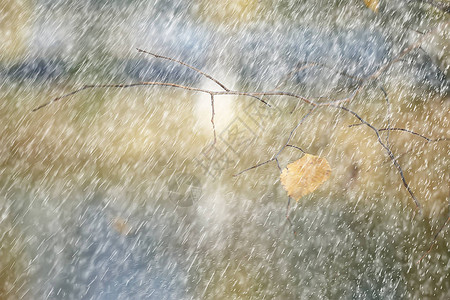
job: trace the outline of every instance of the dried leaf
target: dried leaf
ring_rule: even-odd
[[[379,3],[379,1],[377,0],[364,0],[365,5],[369,8],[376,13],[378,13]]]
[[[112,225],[115,230],[122,235],[128,235],[131,231],[131,227],[130,227],[125,219],[118,217],[117,217],[112,220]]]
[[[324,182],[328,179],[331,173],[331,169],[329,164],[326,159],[316,156],[308,154],[305,154],[302,158],[288,165],[283,171],[280,176],[282,185],[287,192],[289,196],[297,201],[302,197],[314,191]]]

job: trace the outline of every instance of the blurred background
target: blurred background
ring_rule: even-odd
[[[184,66],[137,52],[136,47],[181,60],[214,76],[230,89],[252,91],[288,90],[313,99],[343,97],[352,92],[361,77],[368,76],[435,27],[440,28],[366,89],[348,106],[380,129],[389,126],[407,128],[433,139],[450,137],[449,104],[449,15],[424,1],[380,1],[377,14],[360,1],[242,0],[217,1],[65,0],[2,0],[0,10],[0,299],[447,299],[450,287],[448,226],[442,230],[431,253],[418,264],[449,215],[449,141],[432,142],[404,132],[390,132],[390,145],[404,170],[406,178],[423,207],[422,215],[414,215],[414,204],[402,184],[400,176],[369,127],[348,127],[358,121],[350,115],[327,107],[316,111],[295,133],[291,142],[308,153],[325,157],[332,167],[332,176],[321,188],[293,204],[289,212],[292,225],[285,221],[287,196],[279,181],[280,171],[273,162],[233,178],[233,174],[272,158],[310,107],[290,97],[265,97],[271,107],[247,97],[216,96],[215,104],[216,144],[212,133],[210,96],[166,87],[143,87],[87,90],[32,113],[32,108],[87,84],[129,83],[139,81],[162,81],[215,90],[220,87]],[[281,168],[301,157],[302,152],[290,147],[280,155]],[[389,110],[381,87],[386,91],[390,104]]]

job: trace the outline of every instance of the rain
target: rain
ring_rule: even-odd
[[[0,299],[450,299],[450,218],[450,113],[450,6],[447,1],[305,0],[193,0],[128,0],[1,0],[0,13]],[[331,170],[316,189],[295,200],[279,175],[297,173],[286,167],[304,157],[319,157]]]

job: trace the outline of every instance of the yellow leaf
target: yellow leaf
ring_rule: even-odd
[[[326,159],[316,156],[308,154],[305,154],[302,158],[288,165],[283,171],[280,176],[281,182],[284,188],[287,192],[289,196],[297,201],[302,197],[314,191],[324,182],[328,179],[331,173],[331,169],[329,164]]]
[[[378,13],[379,1],[377,0],[364,0],[365,5],[369,8],[376,13]]]

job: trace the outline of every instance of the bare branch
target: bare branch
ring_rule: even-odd
[[[272,158],[264,162],[251,167],[241,171],[238,173],[233,175],[233,177],[236,177],[242,174],[243,173],[253,169],[255,169],[266,164],[275,160],[275,156],[274,158]]]
[[[319,67],[328,69],[337,74],[347,78],[355,80],[359,82],[362,82],[364,78],[357,76],[349,74],[346,72],[341,70],[337,70],[335,67],[326,65],[326,64],[318,62],[299,61],[294,69],[285,75],[283,79],[281,79],[279,84],[276,85],[275,89],[277,89],[285,82],[294,75],[294,74],[312,67]]]
[[[247,92],[231,91],[216,79],[200,70],[184,62],[168,57],[156,54],[137,48],[138,51],[160,58],[175,62],[185,66],[193,70],[215,82],[225,90],[223,92],[219,92],[185,86],[173,83],[159,82],[141,82],[125,84],[86,85],[74,91],[54,99],[33,109],[33,112],[38,110],[52,103],[87,89],[100,88],[127,88],[137,86],[154,85],[167,86],[206,93],[216,95],[242,95],[256,98],[266,105],[270,106],[267,102],[257,96],[266,96],[270,95],[277,96],[287,96],[299,99],[308,104],[315,106],[319,104],[303,96],[288,92],[280,91],[258,92]],[[411,51],[416,48],[420,47],[425,38],[432,32],[438,30],[436,29],[423,36],[414,44],[405,49],[392,60],[382,66],[371,75],[367,77],[359,87],[354,91],[352,95],[346,98],[338,100],[333,100],[326,103],[320,103],[321,106],[332,105],[336,104],[336,102],[349,102],[356,97],[359,92],[366,86],[368,82],[377,78],[393,64],[398,61]]]
[[[419,264],[423,259],[425,257],[431,252],[436,243],[437,238],[438,236],[445,227],[450,221],[450,216],[449,216],[446,221],[439,229],[435,235],[433,240],[427,252],[418,260],[417,264]]]
[[[90,89],[92,87],[87,86],[83,86],[82,88],[75,90],[69,93],[56,98],[46,103],[42,104],[39,106],[33,109],[32,108],[32,112],[34,112],[52,103],[60,100],[70,96],[78,93],[86,89]]]
[[[158,58],[165,59],[180,64],[189,68],[211,80],[221,87],[224,91],[217,91],[181,85],[173,83],[163,82],[140,82],[124,84],[109,84],[87,85],[69,93],[56,98],[33,109],[34,112],[52,103],[68,97],[87,89],[102,88],[126,88],[138,86],[164,86],[209,94],[211,98],[212,115],[211,120],[214,132],[214,143],[216,140],[216,136],[214,120],[214,96],[226,95],[245,96],[255,98],[268,106],[270,106],[267,102],[260,98],[266,96],[285,96],[297,99],[301,102],[312,106],[310,110],[291,131],[286,142],[277,153],[270,159],[257,165],[244,170],[233,176],[238,176],[244,172],[254,169],[275,160],[279,169],[281,170],[278,159],[281,152],[287,147],[292,147],[297,148],[302,151],[301,148],[291,145],[290,142],[296,130],[318,107],[325,106],[333,107],[348,112],[358,119],[361,123],[372,129],[375,133],[380,144],[385,150],[399,173],[402,180],[403,184],[416,204],[416,208],[420,210],[420,205],[410,188],[404,176],[403,171],[396,158],[392,152],[389,145],[389,132],[395,130],[405,131],[423,138],[430,142],[432,140],[424,136],[405,129],[393,128],[390,127],[390,104],[385,90],[381,87],[388,105],[388,128],[378,129],[368,122],[364,120],[355,112],[341,105],[345,102],[350,102],[370,83],[374,81],[387,70],[390,66],[399,61],[414,49],[418,48],[431,33],[436,31],[440,27],[436,27],[434,30],[425,34],[416,42],[403,50],[391,60],[381,66],[370,75],[364,78],[355,77],[344,72],[337,72],[342,75],[358,80],[359,84],[348,97],[341,99],[327,99],[327,102],[317,102],[297,94],[285,91],[267,91],[257,92],[235,91],[229,89],[218,80],[206,73],[182,61],[172,58],[152,53],[141,49],[136,49],[140,52],[148,54]],[[380,131],[388,131],[388,136],[385,143],[381,140]],[[312,63],[311,66],[313,65],[327,68],[327,66],[319,63]],[[446,22],[445,26],[449,24],[450,22]]]
[[[394,58],[383,65],[376,71],[366,79],[366,83],[372,80],[376,79],[394,64],[399,61],[413,50],[420,47],[426,38],[432,33],[436,32],[439,28],[439,26],[438,25],[435,29],[425,34],[420,38],[417,41],[417,42],[407,47],[397,55]],[[446,22],[444,26],[446,26],[450,24],[450,22]]]
[[[288,145],[285,146],[287,147],[291,147],[299,150],[304,153],[307,153],[299,147],[292,145],[288,144]]]
[[[194,67],[182,61],[169,57],[157,54],[138,48],[136,48],[138,52],[142,52],[143,53],[148,54],[157,58],[168,60],[180,64],[189,68],[202,75],[211,80],[217,84],[226,91],[230,91],[230,89],[228,88],[218,80],[206,73],[197,68]]]
[[[429,142],[435,142],[446,141],[450,140],[450,138],[440,138],[432,139],[427,137],[423,135],[407,129],[401,128],[382,128],[378,130],[381,131],[401,131],[409,133],[420,137],[424,139]]]
[[[262,163],[246,169],[234,175],[234,177],[235,177],[243,173],[259,167],[272,161],[275,160],[280,171],[281,173],[282,169],[279,163],[278,157],[285,148],[289,146],[290,147],[294,147],[298,149],[299,149],[303,152],[299,147],[295,147],[296,146],[289,145],[289,143],[293,135],[296,130],[312,113],[317,107],[317,105],[310,109],[310,110],[299,122],[291,131],[286,143],[281,148],[275,156],[274,156],[269,160]]]
[[[433,139],[426,136],[404,128],[381,128],[377,130],[380,131],[401,131],[409,133],[420,137],[424,139],[429,142],[437,142],[446,141],[450,140],[450,138],[437,138]],[[349,128],[352,127],[360,126],[361,125],[366,125],[363,123],[358,123],[356,124],[352,124],[348,126]]]
[[[173,83],[159,82],[135,82],[137,83],[121,84],[105,84],[89,85],[85,85],[78,89],[71,92],[58,97],[33,109],[32,112],[34,112],[53,103],[88,89],[105,88],[118,88],[122,89],[140,86],[165,86],[177,88],[194,91],[207,93],[211,95],[212,91],[205,90],[181,85]]]
[[[151,55],[157,58],[163,59],[178,63],[191,69],[209,79],[216,83],[218,85],[226,91],[230,91],[230,89],[225,86],[225,85],[215,78],[208,74],[195,67],[184,62],[173,58],[157,54],[138,48],[136,48],[138,52],[140,52]],[[260,98],[255,96],[251,96],[257,99],[270,107],[270,105]]]
[[[32,112],[34,112],[55,102],[63,99],[78,93],[82,91],[87,89],[106,88],[118,88],[122,89],[127,88],[141,86],[164,86],[171,87],[188,90],[190,91],[206,93],[212,95],[227,95],[246,96],[256,98],[262,102],[266,105],[270,107],[268,103],[263,100],[255,96],[259,95],[263,95],[268,94],[263,92],[251,92],[229,91],[215,91],[192,87],[177,84],[173,83],[161,82],[135,82],[137,83],[121,84],[106,84],[90,85],[86,85],[78,89],[71,92],[58,97],[33,109]],[[280,93],[271,93],[274,95],[284,95],[301,99],[305,102],[312,104],[305,98],[301,96],[290,93],[278,92]]]
[[[282,169],[279,162],[278,158],[276,156],[275,160],[277,164],[277,166],[280,172],[282,172]]]
[[[313,113],[316,108],[316,107],[311,108],[309,111],[299,122],[291,131],[289,136],[285,144],[284,145],[278,152],[275,156],[276,157],[278,157],[280,154],[287,146],[290,142],[293,136],[293,135],[299,126]]]
[[[389,148],[389,136],[391,125],[391,107],[387,92],[385,90],[382,86],[380,86],[380,90],[383,92],[385,99],[385,100],[387,104],[387,117],[388,121],[387,128],[386,144]]]
[[[211,121],[213,129],[214,136],[214,140],[213,145],[217,144],[216,143],[217,138],[216,137],[216,132],[214,120],[215,113],[214,106],[214,96],[213,94],[209,95],[211,96],[211,104],[212,114]]]
[[[228,95],[247,96],[256,98],[265,104],[270,107],[270,104],[269,104],[264,100],[257,97],[258,96],[286,96],[295,98],[299,99],[308,104],[314,105],[318,105],[316,103],[300,95],[295,94],[295,93],[280,91],[276,91],[270,92],[272,91],[264,92],[253,92],[233,91],[219,91],[215,92],[212,92],[216,95]]]
[[[379,130],[369,123],[363,119],[355,112],[343,106],[333,106],[335,107],[343,110],[350,113],[357,118],[360,122],[368,127],[373,130],[377,137],[377,140],[381,146],[385,149],[387,153],[394,165],[397,169],[402,180],[404,186],[407,190],[414,202],[416,206],[416,209],[421,210],[421,206],[419,202],[412,191],[404,176],[403,170],[398,162],[396,158],[390,149],[390,147],[385,144],[382,140],[379,133]]]

